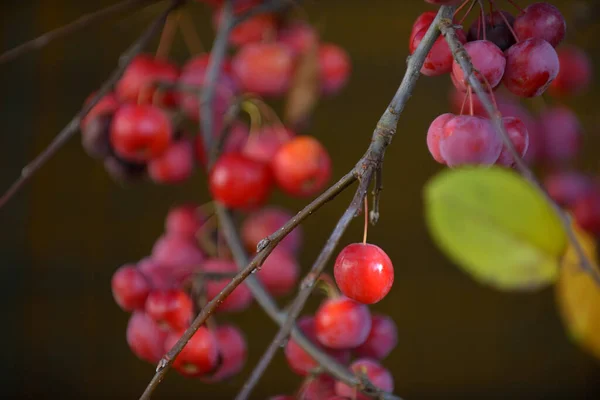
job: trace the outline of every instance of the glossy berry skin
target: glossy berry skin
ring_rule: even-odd
[[[580,94],[589,88],[592,80],[593,70],[590,58],[584,50],[574,46],[564,46],[557,49],[560,66],[559,72],[557,76],[550,86],[549,91],[553,96],[572,96]]]
[[[589,233],[598,237],[600,236],[600,191],[596,190],[591,190],[575,201],[572,207],[572,211],[575,220],[580,227]]]
[[[176,281],[182,283],[189,278],[195,272],[201,269],[204,259],[204,255],[197,245],[195,238],[185,237],[178,235],[171,235],[167,234],[160,237],[155,243],[152,250],[152,257],[154,261],[170,269],[172,275]]]
[[[433,22],[437,14],[437,11],[428,11],[419,15],[413,24],[411,29],[411,33],[409,37],[409,47],[411,46],[413,41],[414,37],[419,31],[428,29]]]
[[[117,110],[112,121],[110,138],[111,144],[117,155],[128,161],[137,162],[146,162],[163,154],[167,149],[171,141],[173,134],[170,122],[165,113],[159,109],[151,105],[145,105],[125,104]]]
[[[165,61],[157,59],[153,55],[143,54],[135,57],[126,69],[122,77],[116,85],[115,92],[119,99],[123,102],[141,104],[151,104],[155,98],[160,105],[173,106],[177,104],[177,99],[176,94],[171,92],[163,93],[157,93],[156,82],[164,82],[173,83],[177,81],[179,74],[178,69],[173,65]]]
[[[575,113],[565,106],[554,106],[547,109],[539,115],[539,121],[541,132],[543,132],[543,155],[544,161],[550,164],[563,163],[573,159],[577,156],[581,147],[582,131],[581,125],[579,119]]]
[[[443,133],[443,128],[447,122],[455,117],[455,115],[450,113],[446,113],[437,117],[431,124],[428,130],[426,140],[428,149],[432,156],[438,163],[442,164],[446,163],[441,154],[439,148],[439,141],[441,140]]]
[[[111,282],[112,293],[116,302],[124,311],[143,310],[146,299],[150,291],[150,284],[146,277],[133,265],[124,265],[115,271],[112,277]]]
[[[163,331],[154,320],[142,311],[134,311],[129,320],[126,331],[126,339],[129,346],[133,353],[142,360],[155,364],[161,359],[164,354],[164,344],[167,337],[167,332]]]
[[[548,87],[556,77],[560,68],[559,60],[556,52],[550,44],[542,39],[533,38],[518,43],[514,45],[506,51],[506,68],[503,82],[507,89],[517,96],[524,97],[534,97],[543,94]]]
[[[563,16],[559,10],[551,4],[544,2],[540,2],[528,6],[523,14],[517,17],[513,25],[513,29],[521,42],[531,38],[543,39],[555,47],[564,39],[566,32],[566,22]]]
[[[363,304],[373,304],[378,302],[386,296],[391,289],[394,279],[394,269],[391,260],[383,250],[377,246],[372,244],[355,243],[347,246],[339,253],[334,265],[334,274],[335,280],[341,292],[347,297]]]
[[[309,24],[301,22],[295,22],[290,25],[282,28],[278,32],[277,40],[281,43],[287,46],[294,56],[296,57],[305,53],[312,45],[318,41],[318,34],[314,28]]]
[[[529,137],[526,126],[522,121],[515,117],[503,117],[502,122],[511,141],[518,155],[522,158],[524,157],[527,151],[529,142]],[[514,159],[507,148],[504,146],[496,163],[508,167],[513,167],[515,163]]]
[[[244,243],[247,249],[251,254],[256,252],[258,243],[263,239],[272,234],[280,228],[294,216],[294,215],[281,208],[272,206],[268,206],[249,215],[242,224],[241,231],[241,235]],[[279,244],[277,248],[281,248],[293,254],[297,253],[302,243],[302,229],[300,225],[291,231]]]
[[[145,306],[146,313],[157,322],[161,328],[175,330],[182,330],[188,328],[193,312],[193,303],[189,296],[181,290],[172,289],[166,290],[154,290],[148,295]]]
[[[246,361],[247,355],[247,347],[246,340],[239,329],[232,325],[221,325],[216,328],[214,333],[218,346],[219,358],[220,362],[217,368],[212,374],[201,377],[202,381],[210,383],[223,381],[238,374],[242,369]]]
[[[595,186],[591,177],[575,171],[562,171],[549,174],[544,180],[544,187],[552,199],[560,205],[566,207],[571,207],[578,199],[582,197]]]
[[[203,375],[210,372],[217,366],[218,358],[218,346],[217,341],[212,332],[204,326],[200,326],[173,362],[173,367],[184,376],[191,377],[195,377]],[[182,335],[184,331],[175,331],[170,333],[165,342],[165,353],[171,349]]]
[[[331,160],[327,151],[319,141],[312,137],[308,136],[298,136],[281,147],[272,161],[271,166],[274,173],[276,183],[283,191],[292,196],[303,197],[311,196],[321,191],[329,180],[331,175]]]
[[[87,121],[86,125],[82,125],[81,134],[81,139],[82,145],[85,151],[90,157],[101,160],[111,155],[112,151],[110,143],[110,127],[112,123],[113,113],[104,113],[96,116],[92,119]]]
[[[346,84],[350,75],[351,69],[351,62],[348,53],[341,47],[331,43],[324,43],[319,46],[318,55],[319,75],[322,93],[326,95],[331,95],[340,91]]]
[[[233,152],[221,156],[214,166],[209,175],[209,187],[213,198],[230,208],[247,210],[259,207],[266,202],[271,192],[273,181],[271,171],[268,164],[253,160],[242,154]]]
[[[373,315],[372,318],[371,329],[368,337],[364,344],[354,349],[354,353],[361,358],[370,358],[376,360],[381,360],[387,357],[396,346],[398,342],[398,336],[397,327],[392,318],[382,315]]]
[[[276,297],[285,295],[291,292],[296,286],[300,272],[300,268],[293,255],[284,249],[276,247],[267,258],[257,273],[257,277],[271,295]]]
[[[285,347],[284,352],[287,361],[292,371],[301,376],[305,376],[320,365],[310,356],[295,342],[293,338],[290,338]],[[310,341],[339,362],[346,365],[350,359],[350,353],[346,350],[337,350],[326,348],[317,341],[315,323],[315,318],[311,316],[305,316],[298,319],[297,324],[298,327]]]
[[[453,57],[452,53],[446,41],[443,37],[439,37],[434,43],[429,53],[427,54],[420,72],[424,75],[429,76],[437,76],[452,72]],[[410,55],[414,53],[418,47],[430,26],[427,26],[414,34],[409,44],[409,49]],[[456,33],[457,37],[463,44],[466,43],[466,36],[462,29],[456,29]]]
[[[252,92],[264,96],[279,96],[285,93],[290,86],[293,74],[294,64],[294,58],[292,52],[285,45],[278,43],[252,43],[241,48],[234,58],[232,63],[234,74],[245,91]]]
[[[462,165],[491,165],[495,163],[499,157],[502,149],[502,143],[500,138],[496,134],[489,120],[479,117],[462,115],[464,116],[457,116],[446,123],[443,129],[442,139],[440,141],[440,154],[450,168]]]
[[[371,327],[371,316],[367,306],[345,297],[341,296],[342,297],[329,299],[322,303],[315,315],[315,325],[317,338],[321,344],[334,349],[346,349],[358,347],[366,341]]]
[[[505,71],[506,60],[500,48],[490,41],[484,40],[478,40],[464,44],[464,48],[471,58],[473,65],[477,72],[475,73],[483,87],[495,88],[501,81]],[[454,84],[458,89],[466,92],[468,87],[468,82],[465,81],[466,78],[462,69],[456,61],[453,61],[452,70],[452,80]]]
[[[367,358],[355,360],[350,366],[350,370],[357,374],[364,373],[372,384],[385,392],[392,392],[394,388],[394,382],[391,373],[377,362]],[[369,400],[370,397],[358,392],[355,388],[351,387],[340,381],[338,381],[335,386],[335,390],[338,395],[359,400]]]
[[[180,236],[184,238],[195,238],[198,232],[206,220],[206,216],[202,212],[197,204],[184,204],[171,208],[168,213],[165,220],[165,231],[168,236]]]
[[[274,158],[278,150],[295,136],[295,133],[289,129],[277,126],[265,126],[260,129],[249,136],[241,152],[249,158],[259,162],[268,163]]]
[[[192,145],[188,140],[184,139],[171,144],[162,155],[150,161],[148,165],[148,173],[150,177],[154,182],[164,184],[175,184],[183,182],[188,179],[192,175],[194,167],[194,154]]]
[[[487,40],[493,43],[503,51],[507,50],[511,46],[516,42],[515,38],[510,29],[515,19],[513,15],[506,11],[494,11],[485,15],[483,26],[482,22],[481,15],[474,21],[469,30],[467,38],[469,42],[484,39],[483,34],[483,30],[485,27],[486,40]]]
[[[218,310],[222,312],[236,312],[241,311],[249,307],[253,299],[251,292],[243,282],[233,290],[231,294],[227,297],[219,307]],[[238,271],[235,263],[227,260],[215,259],[209,259],[204,263],[203,268],[204,272],[225,273],[234,273]],[[219,294],[231,280],[229,277],[224,279],[211,280],[206,283],[206,293],[209,301]]]
[[[309,379],[300,387],[298,398],[305,400],[318,400],[329,399],[335,395],[335,380],[327,374],[320,374],[317,376]]]

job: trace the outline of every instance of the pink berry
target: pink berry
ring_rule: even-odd
[[[175,289],[181,287],[182,281],[175,276],[174,275],[172,269],[155,261],[150,258],[146,258],[139,261],[137,267],[144,275],[150,283],[150,288],[160,290]]]
[[[553,173],[547,176],[544,181],[544,186],[551,198],[562,206],[569,207],[580,198],[582,197],[594,187],[593,181],[591,177],[575,171],[566,171]]]
[[[152,251],[152,258],[158,263],[171,268],[173,274],[179,277],[182,282],[195,272],[199,270],[204,260],[204,256],[193,238],[171,235],[164,235],[155,242]]]
[[[446,164],[440,153],[439,147],[439,143],[442,137],[443,133],[443,128],[447,122],[456,116],[450,113],[446,113],[437,117],[431,124],[428,130],[426,139],[428,148],[431,154],[436,161],[441,164]]]
[[[568,96],[577,95],[589,88],[592,80],[593,70],[590,58],[586,52],[579,48],[574,46],[565,46],[557,50],[560,66],[559,74],[551,84],[549,89],[551,94],[557,96]]]
[[[336,94],[345,85],[349,77],[351,69],[351,63],[347,52],[339,46],[329,43],[324,43],[319,46],[318,54],[319,60],[319,74],[322,92],[327,95]]]
[[[559,10],[551,4],[544,2],[532,4],[526,8],[524,13],[516,18],[513,27],[520,41],[524,41],[531,38],[543,39],[555,47],[564,39],[566,31],[566,22],[563,16]]]
[[[197,377],[210,372],[217,366],[218,358],[218,348],[217,341],[212,332],[202,325],[194,334],[173,362],[173,367],[184,376],[191,377]],[[184,331],[176,331],[170,333],[165,342],[165,352],[168,352],[176,343],[182,335]]]
[[[386,358],[396,346],[398,342],[398,336],[397,327],[392,318],[382,315],[373,315],[370,333],[365,343],[355,349],[354,351],[357,356],[363,358],[369,358],[379,360]]]
[[[265,126],[248,137],[247,141],[242,151],[244,155],[253,160],[265,163],[269,163],[276,154],[280,147],[287,143],[295,136],[294,132],[284,127],[274,126]]]
[[[243,283],[235,288],[232,292],[223,302],[217,310],[224,312],[236,312],[241,311],[249,307],[253,299],[251,292],[246,285]],[[238,271],[235,263],[231,261],[218,259],[208,259],[203,266],[203,271],[209,273],[234,273]],[[232,278],[225,278],[223,279],[212,279],[206,282],[206,293],[209,301],[216,297],[225,287],[230,282]]]
[[[299,22],[295,22],[290,25],[279,30],[277,40],[288,47],[295,56],[303,54],[315,43],[318,41],[318,34],[314,28],[310,24]]]
[[[127,326],[126,335],[127,343],[134,354],[141,359],[154,364],[158,362],[164,354],[164,344],[167,337],[167,332],[163,331],[154,320],[142,311],[134,311],[130,318]]]
[[[168,213],[165,222],[165,231],[168,236],[180,236],[186,238],[195,238],[199,230],[206,220],[206,216],[201,212],[198,204],[186,204],[171,208]]]
[[[150,291],[150,284],[147,278],[133,265],[124,265],[114,272],[111,282],[113,296],[117,304],[125,311],[132,311],[138,309],[143,309],[148,295]]]
[[[545,161],[552,164],[566,162],[575,158],[581,148],[582,130],[579,119],[575,113],[565,106],[556,106],[547,109],[539,115],[539,120],[541,131],[543,134],[543,154]]]
[[[575,220],[580,227],[591,234],[596,236],[600,236],[600,191],[596,190],[591,190],[575,201],[572,207],[572,210]]]
[[[276,29],[276,20],[274,14],[257,14],[237,24],[232,30],[229,37],[229,42],[234,45],[241,46],[262,41],[268,34]],[[250,2],[247,4],[236,3],[234,7],[234,14],[238,15],[244,13],[258,2]],[[218,9],[213,16],[213,24],[217,30],[221,24],[222,16],[222,9]]]
[[[335,395],[335,380],[327,374],[319,374],[318,376],[310,378],[303,384],[299,391],[298,397],[303,400],[319,400],[328,399]]]
[[[189,141],[184,139],[174,143],[160,156],[150,161],[148,165],[148,172],[151,179],[156,183],[171,184],[181,183],[186,180],[192,175],[194,166],[194,157],[192,145]]]
[[[494,88],[500,83],[504,74],[506,64],[506,60],[500,48],[490,41],[484,40],[478,40],[464,44],[464,48],[471,58],[473,65],[477,72],[475,74],[479,79],[480,83],[485,87]],[[468,83],[461,67],[455,60],[452,66],[452,80],[455,86],[460,90],[467,91]]]
[[[192,317],[193,309],[193,303],[189,296],[181,290],[173,289],[167,290],[154,290],[148,295],[145,306],[146,313],[157,322],[161,328],[175,330],[182,330],[187,328]]]
[[[391,373],[377,362],[368,358],[364,358],[355,361],[351,364],[350,368],[356,375],[361,374],[365,374],[373,385],[386,392],[392,392],[394,388],[394,382]],[[338,395],[359,400],[369,400],[370,397],[360,393],[356,388],[347,386],[345,383],[338,381],[335,386],[335,390]]]
[[[506,51],[506,67],[503,82],[507,89],[517,96],[524,97],[534,97],[543,94],[548,87],[556,77],[560,68],[559,60],[556,52],[552,46],[543,39],[532,38],[520,42],[514,45]]]
[[[276,247],[267,258],[260,269],[258,270],[257,277],[263,284],[270,294],[276,297],[286,295],[294,289],[298,280],[300,269],[293,255],[282,248]]]
[[[241,226],[241,236],[248,251],[252,253],[256,252],[258,243],[263,239],[272,234],[280,228],[291,219],[294,215],[283,209],[271,206],[268,206],[249,215]],[[279,243],[278,247],[282,248],[293,254],[297,253],[300,248],[302,240],[302,228],[299,226],[293,230]]]
[[[239,329],[232,325],[222,325],[217,327],[214,333],[218,346],[220,362],[215,372],[210,375],[204,376],[200,380],[211,383],[223,381],[239,373],[242,369],[246,361],[247,355],[247,346],[245,338]]]
[[[371,327],[371,316],[367,306],[345,297],[340,297],[327,300],[321,304],[315,315],[315,321],[316,335],[319,342],[328,347],[338,349],[346,349],[358,347],[366,341]]]
[[[500,138],[496,134],[493,127],[489,121],[480,117],[462,115],[464,116],[457,116],[446,123],[443,129],[443,136],[440,142],[440,154],[450,168],[462,165],[493,165],[499,157],[502,149],[502,143]]]
[[[522,121],[514,117],[504,117],[502,120],[507,133],[518,155],[522,158],[526,153],[528,148],[529,138],[526,126]],[[515,161],[508,149],[504,146],[496,164],[508,167],[514,167]]]
[[[378,302],[385,297],[390,290],[394,280],[394,270],[392,262],[385,252],[377,246],[372,244],[355,243],[347,246],[341,251],[336,260],[334,266],[334,272],[335,280],[342,293],[347,297],[364,304],[373,304]]]

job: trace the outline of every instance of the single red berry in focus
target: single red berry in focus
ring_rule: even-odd
[[[133,353],[141,359],[149,362],[155,364],[161,359],[164,354],[164,344],[167,336],[167,332],[163,331],[153,319],[143,312],[139,311],[134,311],[129,320],[126,331],[126,339],[129,346]]]
[[[292,78],[294,66],[294,60],[292,52],[284,45],[279,43],[253,43],[245,46],[237,53],[233,60],[233,70],[241,86],[247,91],[259,94],[265,96],[278,96],[284,94],[290,86]]]
[[[576,157],[581,147],[582,135],[582,128],[578,116],[571,110],[565,106],[556,106],[545,109],[539,116],[540,129],[543,135],[543,153],[544,161],[550,164],[563,163],[573,159]]]
[[[274,173],[277,184],[283,191],[293,196],[304,197],[311,196],[322,190],[324,186],[330,178],[331,174],[331,161],[328,153],[321,143],[314,138],[309,136],[298,136],[280,148],[272,162],[271,166]]]
[[[493,42],[486,40],[479,40],[467,43],[463,46],[469,55],[476,71],[475,75],[479,78],[480,83],[485,87],[495,88],[501,81],[505,71],[506,60],[502,51]],[[468,83],[461,67],[456,61],[453,61],[452,70],[452,80],[455,86],[460,90],[467,91]]]
[[[595,186],[591,177],[576,171],[563,171],[561,172],[556,172],[549,175],[544,179],[544,186],[551,198],[561,206],[571,207],[575,201],[582,197]]]
[[[336,349],[346,349],[358,347],[366,341],[371,327],[371,316],[367,306],[345,297],[334,298],[329,299],[322,303],[315,315],[315,321],[316,335],[319,342],[328,347]]]
[[[560,65],[560,69],[557,76],[550,86],[549,90],[552,95],[559,96],[569,96],[579,94],[589,88],[592,80],[593,70],[590,58],[584,50],[574,46],[566,46],[558,49],[557,52]]]
[[[502,141],[496,134],[489,120],[480,117],[463,115],[464,116],[457,116],[450,120],[444,125],[442,137],[440,141],[440,152],[441,156],[446,162],[449,167],[453,167],[463,165],[491,165],[495,163],[499,157],[502,149]]]
[[[187,328],[192,317],[193,309],[193,303],[189,296],[181,290],[170,289],[168,290],[157,290],[150,292],[147,298],[145,307],[146,313],[158,323],[162,328],[166,328],[174,330],[182,330]]]
[[[212,332],[204,326],[200,326],[173,362],[173,367],[184,376],[193,377],[197,377],[210,372],[217,366],[218,358],[218,346],[217,341]],[[169,351],[183,334],[183,330],[170,333],[165,342],[165,353]]]
[[[247,346],[246,341],[239,329],[231,325],[222,325],[217,327],[214,333],[218,346],[220,363],[214,373],[201,377],[202,381],[211,383],[223,381],[239,373],[242,369],[246,361],[247,355]]]
[[[543,39],[555,47],[564,39],[566,31],[566,22],[563,16],[559,10],[551,4],[544,2],[532,4],[526,8],[524,13],[517,17],[513,25],[514,30],[521,42],[531,38]]]
[[[336,260],[334,266],[334,274],[335,280],[341,292],[347,297],[364,304],[373,304],[378,302],[385,297],[390,290],[394,280],[394,270],[392,262],[385,252],[377,246],[372,244],[355,243],[347,246],[341,251]]]
[[[600,191],[596,190],[591,190],[575,201],[572,207],[572,211],[574,215],[575,220],[580,227],[589,233],[600,237]]]
[[[168,236],[181,236],[185,238],[194,238],[199,230],[206,220],[206,216],[200,211],[199,205],[195,204],[186,204],[171,208],[169,211],[165,220],[165,231]]]
[[[277,126],[265,126],[248,137],[247,141],[242,151],[247,157],[260,162],[269,163],[274,157],[279,149],[288,142],[295,136],[295,133],[289,129]]]
[[[241,235],[247,250],[251,253],[256,252],[258,243],[263,239],[272,234],[280,228],[294,216],[294,215],[280,208],[269,206],[249,215],[243,223],[241,229]],[[278,247],[284,249],[293,254],[297,253],[300,248],[302,241],[302,229],[299,225],[291,231],[279,244]]]
[[[249,307],[253,299],[251,292],[246,285],[242,283],[234,289],[230,295],[222,302],[218,309],[220,311],[236,312],[241,311]],[[218,259],[208,259],[203,266],[203,271],[209,273],[235,273],[238,271],[235,263],[231,261]],[[225,278],[223,279],[211,279],[206,284],[206,293],[209,301],[216,297],[227,285],[231,280],[231,278]]]
[[[143,104],[153,103],[154,98],[162,105],[173,106],[177,104],[176,94],[171,92],[161,93],[156,86],[156,82],[162,82],[173,83],[177,81],[179,74],[178,69],[173,65],[165,61],[158,59],[151,55],[143,54],[135,57],[126,69],[122,77],[117,84],[115,91],[120,100],[124,102]]]
[[[146,162],[163,154],[169,146],[173,135],[170,121],[162,110],[150,105],[145,105],[125,104],[118,109],[114,116],[111,127],[111,144],[117,154],[121,157],[129,161],[140,162]]]
[[[283,248],[277,247],[271,253],[264,262],[262,266],[257,273],[257,277],[263,284],[270,294],[276,297],[286,295],[294,289],[298,280],[300,269],[298,264],[292,254],[288,252]]]
[[[370,333],[365,343],[354,350],[355,354],[359,357],[364,358],[369,358],[379,360],[386,358],[396,346],[398,342],[398,336],[397,327],[392,318],[382,315],[373,315]]]
[[[194,167],[194,155],[191,143],[187,140],[183,139],[170,145],[162,155],[151,160],[148,165],[148,172],[151,179],[156,183],[171,184],[181,183],[186,180],[192,175]]]
[[[147,278],[133,265],[124,265],[115,271],[112,277],[111,284],[113,296],[117,304],[125,311],[132,311],[138,309],[143,309],[148,295],[150,291],[150,284]]]
[[[552,46],[545,40],[536,38],[532,38],[520,42],[510,47],[506,52],[506,67],[503,82],[507,89],[517,96],[524,97],[534,97],[543,94],[548,87],[556,77],[560,68],[559,60],[556,52]]]
[[[437,117],[431,124],[428,130],[426,140],[428,148],[431,154],[435,160],[441,164],[446,164],[440,153],[439,147],[439,143],[442,137],[443,133],[443,128],[447,122],[456,116],[450,113],[446,113]]]
[[[394,388],[394,383],[392,375],[388,370],[375,361],[370,359],[360,359],[355,361],[351,364],[350,369],[352,371],[357,375],[362,374],[366,375],[370,382],[375,386],[385,392],[392,392]],[[356,388],[351,387],[340,381],[338,381],[335,386],[335,390],[338,395],[359,400],[369,400],[371,397],[357,392]]]
[[[347,81],[351,71],[351,63],[347,52],[339,46],[329,43],[324,43],[319,46],[318,54],[319,62],[319,74],[322,93],[329,95],[334,94],[340,91]]]
[[[272,177],[270,168],[267,164],[253,160],[239,153],[229,153],[221,156],[214,166],[209,175],[209,187],[214,199],[222,203],[227,207],[241,209],[251,209],[259,207],[266,202],[271,192],[272,186]]]
[[[511,141],[518,155],[522,158],[524,157],[527,151],[529,142],[529,137],[526,126],[522,121],[515,117],[503,117],[502,122]],[[516,162],[506,146],[504,146],[496,163],[508,167],[513,167]]]
[[[292,371],[301,376],[305,376],[320,365],[298,345],[293,338],[290,338],[285,347],[284,353],[287,361]],[[316,337],[315,318],[311,316],[305,316],[298,319],[297,326],[310,341],[339,362],[345,364],[349,362],[350,358],[350,353],[346,350],[336,350],[328,348],[324,348],[319,342]]]

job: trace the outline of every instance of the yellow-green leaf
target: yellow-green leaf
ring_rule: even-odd
[[[558,215],[539,193],[519,175],[510,170],[497,167],[485,168],[466,168],[443,171],[431,180],[425,188],[426,216],[429,229],[438,246],[458,265],[476,280],[502,290],[530,290],[539,288],[554,282],[557,278],[561,258],[566,250],[567,238]]]

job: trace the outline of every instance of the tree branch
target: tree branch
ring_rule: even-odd
[[[156,35],[165,22],[169,13],[183,4],[183,0],[174,0],[166,10],[157,18],[152,23],[147,29],[121,56],[117,68],[104,83],[89,102],[82,109],[62,130],[44,150],[30,163],[23,168],[20,176],[9,188],[0,199],[0,208],[4,206],[32,177],[63,145],[79,131],[80,122],[89,112],[104,96],[110,92],[121,77],[128,66],[137,55],[142,52],[151,39]]]
[[[127,0],[122,2],[91,13],[85,14],[74,21],[68,24],[46,33],[36,38],[7,51],[0,55],[0,64],[12,61],[21,56],[29,52],[43,48],[52,41],[69,35],[87,27],[96,22],[100,22],[106,18],[116,14],[134,9],[146,3],[151,4],[160,0]]]
[[[474,73],[474,69],[471,59],[458,38],[451,18],[440,20],[439,27],[449,45],[455,60],[460,66],[468,80],[469,84],[477,95],[489,116],[491,121],[495,128],[496,132],[502,140],[504,145],[509,151],[515,162],[517,169],[544,198],[556,212],[559,217],[571,243],[575,250],[579,258],[582,269],[588,273],[600,285],[600,275],[586,255],[572,227],[569,216],[554,202],[537,179],[532,171],[523,160],[514,147],[502,122],[500,113],[491,100],[490,96]]]

